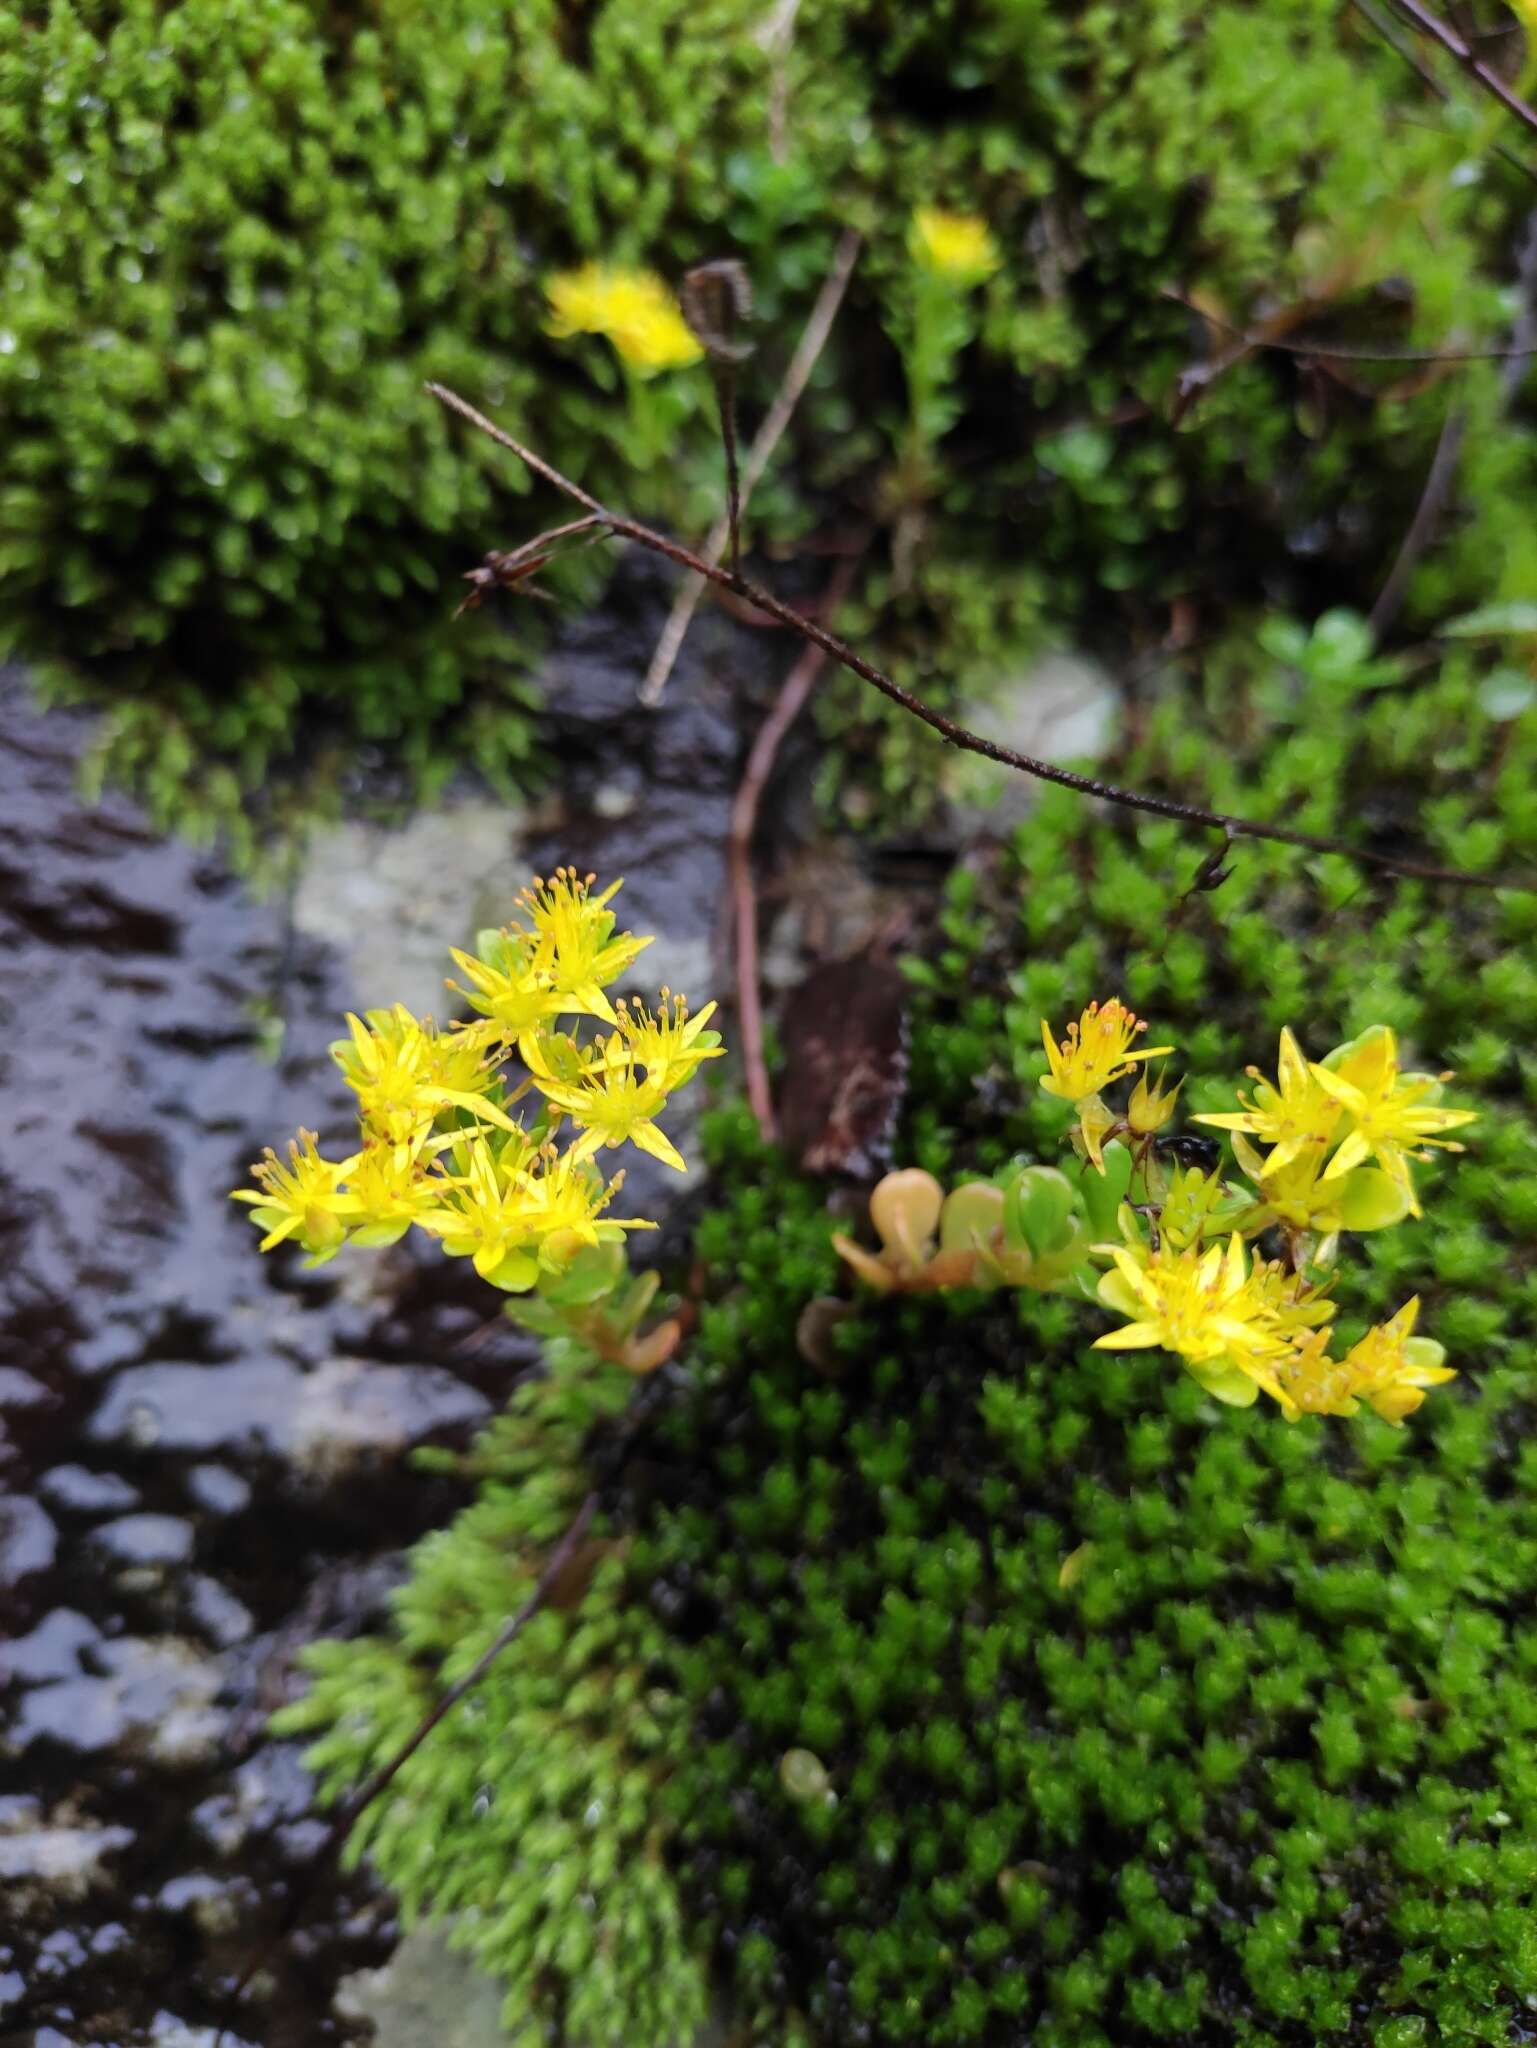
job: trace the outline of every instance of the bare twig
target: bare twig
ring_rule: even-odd
[[[1462,349],[1376,349],[1308,341],[1289,341],[1244,329],[1168,286],[1158,294],[1232,336],[1243,349],[1281,353],[1302,358],[1314,357],[1349,362],[1418,365],[1457,364],[1490,361],[1529,360],[1537,351],[1537,340],[1517,345]]]
[[[1371,629],[1380,640],[1397,618],[1413,572],[1424,552],[1431,543],[1453,489],[1467,416],[1459,407],[1447,414],[1418,507],[1370,616]],[[1537,350],[1537,215],[1536,211],[1528,218],[1516,268],[1520,307],[1500,382],[1502,402],[1507,406],[1513,401],[1532,354]]]
[[[857,231],[850,229],[844,234],[781,385],[756,434],[742,467],[738,503],[745,507],[785,431],[829,335],[852,274],[862,241]],[[709,577],[698,572],[685,579],[679,590],[639,691],[640,701],[650,707],[659,702]],[[702,551],[705,562],[719,564],[731,531],[729,511],[711,530]]]
[[[1429,64],[1422,60],[1413,46],[1400,38],[1393,26],[1369,0],[1351,0],[1354,9],[1416,74],[1438,99],[1449,104],[1454,96]],[[1537,182],[1537,170],[1506,143],[1497,140],[1494,144],[1495,151],[1508,165],[1531,182]]]
[[[384,1792],[430,1734],[479,1683],[502,1653],[513,1643],[546,1604],[560,1578],[575,1557],[592,1524],[600,1500],[596,1488],[586,1494],[570,1524],[550,1552],[526,1600],[506,1622],[468,1672],[445,1691],[404,1742],[343,1805],[310,1863],[317,1871],[336,1853],[364,1811]],[[307,1894],[302,1885],[295,1892],[276,1932],[262,1947],[234,1985],[232,1997],[237,2004],[253,1978],[295,1924]]]
[[[1390,0],[1390,4],[1419,31],[1437,43],[1485,90],[1529,129],[1537,134],[1537,112],[1496,73],[1483,63],[1471,46],[1452,28],[1433,14],[1418,0]]]
[[[1380,871],[1470,888],[1500,888],[1537,894],[1537,877],[1485,875],[1426,861],[1372,852],[1336,838],[1218,812],[1197,805],[1117,786],[1032,757],[976,734],[919,699],[830,632],[748,578],[731,573],[670,538],[601,505],[596,498],[443,385],[427,383],[428,392],[515,455],[557,489],[601,518],[615,535],[632,540],[721,587],[748,599],[756,608],[794,630],[953,745],[1031,777],[1138,812],[1228,834],[1339,855]]]
[[[754,39],[769,57],[772,66],[768,104],[768,129],[771,155],[776,164],[784,164],[788,155],[789,63],[800,0],[778,0],[771,13],[754,33]]]
[[[1380,641],[1396,619],[1414,569],[1433,536],[1452,489],[1466,425],[1466,414],[1458,407],[1447,414],[1416,511],[1368,619],[1374,636]]]
[[[765,1141],[777,1135],[764,1053],[758,957],[757,905],[752,872],[751,852],[759,805],[781,743],[807,701],[829,657],[826,648],[808,643],[786,678],[770,714],[756,733],[731,811],[727,853],[732,903],[738,1023],[748,1101]],[[847,558],[836,567],[819,610],[831,618],[847,593],[854,575],[854,557]]]

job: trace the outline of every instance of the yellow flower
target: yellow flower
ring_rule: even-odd
[[[1287,1422],[1295,1422],[1305,1415],[1352,1415],[1359,1411],[1348,1368],[1327,1351],[1331,1333],[1325,1327],[1301,1333],[1292,1349],[1275,1358],[1250,1362],[1251,1376],[1280,1406]]]
[[[606,1187],[600,1175],[583,1169],[574,1151],[560,1155],[525,1138],[498,1149],[481,1134],[473,1134],[453,1151],[454,1172],[440,1189],[439,1205],[415,1219],[440,1240],[449,1256],[470,1256],[480,1276],[509,1292],[526,1291],[537,1279],[547,1241],[559,1237],[565,1254],[600,1241],[599,1218],[622,1181],[621,1175]],[[614,1220],[601,1227],[604,1234],[648,1225]]]
[[[552,314],[546,331],[560,339],[579,333],[596,333],[608,339],[624,361],[643,375],[695,363],[703,353],[665,282],[655,272],[591,262],[553,277],[546,288]]]
[[[1205,1237],[1216,1235],[1215,1220],[1230,1205],[1228,1192],[1216,1172],[1206,1176],[1198,1167],[1175,1167],[1170,1173],[1159,1216],[1159,1229],[1162,1240],[1179,1250],[1195,1244]]]
[[[544,938],[506,931],[480,934],[479,957],[451,948],[451,957],[466,977],[468,985],[452,982],[447,985],[465,996],[474,1009],[494,1024],[505,1041],[515,1042],[526,1061],[538,1027],[561,1013],[565,1006],[550,972],[551,948]]]
[[[1441,1084],[1436,1076],[1399,1072],[1395,1034],[1387,1026],[1375,1026],[1310,1070],[1317,1084],[1348,1118],[1347,1134],[1327,1165],[1330,1178],[1340,1176],[1373,1157],[1405,1194],[1412,1214],[1421,1214],[1407,1162],[1429,1157],[1427,1146],[1456,1151],[1464,1149],[1459,1142],[1434,1135],[1475,1121],[1474,1112],[1435,1107]]]
[[[640,1002],[620,1002],[618,1020],[619,1030],[632,1061],[645,1069],[648,1081],[659,1082],[667,1093],[688,1082],[703,1062],[723,1055],[718,1033],[705,1029],[717,1006],[713,1001],[691,1017],[685,999],[663,988],[657,1011],[654,1015]]]
[[[1133,1134],[1144,1136],[1155,1134],[1167,1124],[1172,1116],[1183,1081],[1178,1082],[1171,1088],[1164,1088],[1162,1074],[1155,1080],[1146,1069],[1138,1077],[1128,1102],[1126,1120]]]
[[[997,271],[1003,261],[988,224],[980,217],[924,205],[914,212],[909,241],[911,253],[920,266],[933,274],[966,286],[980,283]]]
[[[669,1090],[668,1075],[644,1073],[638,1068],[635,1052],[619,1032],[598,1040],[587,1057],[573,1062],[559,1040],[531,1047],[532,1057],[525,1053],[533,1080],[552,1108],[571,1116],[581,1132],[571,1150],[571,1157],[584,1160],[603,1147],[616,1147],[628,1141],[677,1170],[687,1171],[685,1162],[654,1120],[666,1103]]]
[[[1116,1247],[1113,1270],[1101,1277],[1098,1292],[1107,1305],[1131,1320],[1096,1340],[1096,1347],[1110,1350],[1161,1347],[1179,1355],[1216,1397],[1235,1405],[1248,1405],[1255,1398],[1255,1383],[1245,1375],[1248,1363],[1285,1348],[1264,1288],[1251,1272],[1240,1236],[1234,1232],[1225,1251],[1219,1244],[1206,1249],[1161,1247],[1155,1251]]]
[[[1079,1019],[1068,1024],[1063,1045],[1059,1046],[1048,1024],[1042,1020],[1042,1036],[1050,1071],[1039,1083],[1044,1092],[1077,1103],[1132,1071],[1132,1063],[1170,1053],[1174,1048],[1164,1045],[1131,1050],[1132,1040],[1147,1027],[1114,997],[1102,1005],[1092,1001]]]
[[[1246,1070],[1257,1084],[1251,1097],[1240,1096],[1243,1112],[1196,1115],[1192,1121],[1239,1133],[1249,1133],[1273,1148],[1263,1166],[1265,1177],[1275,1177],[1301,1159],[1309,1172],[1315,1171],[1340,1121],[1339,1105],[1318,1083],[1290,1028],[1281,1031],[1277,1080],[1271,1084],[1257,1067]]]
[[[320,1261],[332,1255],[343,1243],[347,1229],[342,1217],[355,1209],[355,1201],[340,1187],[353,1162],[332,1163],[319,1155],[316,1134],[302,1129],[289,1144],[289,1164],[283,1164],[269,1146],[250,1169],[259,1187],[235,1190],[230,1198],[252,1205],[252,1220],[265,1232],[259,1248],[263,1253],[293,1236]]]
[[[1336,1276],[1332,1272],[1321,1281],[1310,1281],[1305,1274],[1292,1270],[1279,1260],[1264,1261],[1255,1258],[1251,1275],[1257,1294],[1267,1310],[1271,1329],[1286,1342],[1299,1342],[1306,1331],[1331,1322],[1337,1306],[1329,1296]]]
[[[369,1011],[367,1023],[354,1014],[347,1015],[350,1038],[338,1041],[330,1049],[343,1075],[357,1096],[365,1136],[391,1146],[411,1143],[444,1110],[457,1107],[511,1129],[506,1113],[486,1099],[485,1092],[497,1078],[475,1033],[439,1034],[429,1020],[419,1020],[402,1004],[392,1009]]]
[[[1424,1402],[1425,1390],[1457,1376],[1443,1365],[1444,1351],[1440,1343],[1412,1335],[1420,1304],[1415,1296],[1386,1323],[1374,1326],[1339,1360],[1327,1353],[1328,1331],[1318,1328],[1299,1338],[1292,1351],[1277,1359],[1259,1360],[1249,1368],[1264,1390],[1279,1402],[1288,1421],[1297,1421],[1303,1414],[1352,1416],[1364,1399],[1384,1419],[1397,1426]]]
[[[1426,1389],[1457,1377],[1454,1370],[1443,1366],[1444,1348],[1433,1340],[1413,1336],[1420,1304],[1414,1296],[1387,1323],[1373,1326],[1348,1352],[1343,1363],[1352,1380],[1352,1391],[1367,1401],[1382,1418],[1396,1425],[1423,1403]]]
[[[353,1205],[348,1234],[354,1243],[375,1248],[395,1242],[442,1201],[443,1183],[423,1168],[424,1138],[406,1144],[371,1143],[348,1165],[347,1192]]]
[[[639,956],[653,938],[613,933],[616,919],[606,907],[623,883],[618,880],[595,898],[589,894],[594,877],[578,878],[574,869],[560,868],[548,883],[538,877],[517,899],[529,915],[535,938],[543,943],[553,979],[563,999],[562,1008],[592,1015],[612,1025],[617,1020],[603,989]]]

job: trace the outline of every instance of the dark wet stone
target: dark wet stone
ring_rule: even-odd
[[[0,1649],[0,1679],[8,1678],[34,1684],[49,1682],[76,1674],[81,1669],[82,1653],[101,1639],[99,1630],[85,1616],[65,1608],[57,1608],[48,1613],[28,1635]]]
[[[25,1409],[37,1406],[49,1400],[48,1389],[32,1376],[12,1367],[0,1366],[0,1411]]]
[[[136,1488],[119,1474],[95,1471],[78,1464],[64,1464],[52,1468],[38,1481],[38,1492],[59,1513],[81,1515],[128,1512],[138,1506],[140,1497]]]
[[[15,1758],[43,1796],[0,1828],[68,1842],[80,1780],[91,1779],[91,1821],[134,1830],[132,1853],[102,1863],[91,1900],[32,1921],[3,1967],[27,1981],[41,1941],[61,1932],[92,1950],[85,1972],[42,1992],[5,2014],[7,2037],[63,2025],[70,2044],[153,2040],[203,2047],[244,1957],[206,1941],[186,1949],[159,1897],[227,1855],[265,1925],[295,1879],[283,1853],[306,1843],[312,1790],[295,1745],[269,1745],[263,1731],[307,1639],[375,1624],[402,1545],[453,1510],[457,1488],[404,1466],[422,1438],[463,1439],[533,1355],[468,1267],[425,1246],[311,1272],[286,1251],[261,1259],[247,1218],[226,1200],[254,1157],[304,1123],[331,1149],[347,1142],[349,1101],[326,1049],[359,996],[341,952],[291,927],[283,900],[256,901],[206,853],[160,838],[121,796],[82,805],[76,767],[92,729],[79,713],[35,711],[13,670],[0,672],[0,930],[10,1016],[27,1024],[0,1037],[0,1215],[9,1233],[0,1272],[0,1391],[11,1451],[0,1523],[0,1632],[16,1682],[0,1696],[0,1755]],[[624,566],[604,618],[570,622],[551,673],[565,823],[531,848],[554,808],[529,816],[506,890],[564,860],[628,879],[628,923],[658,932],[636,986],[650,995],[666,979],[698,1005],[718,993],[723,837],[741,753],[738,690],[768,702],[786,659],[784,642],[701,613],[660,713],[637,711],[633,694],[674,588],[671,573],[644,561]],[[362,1912],[367,1882],[331,1876],[312,1894],[310,1962],[275,1959],[262,2005],[261,2048],[308,2048],[335,2033],[329,1994],[342,1974],[383,1960],[388,1920]],[[628,1199],[659,1216],[682,1184],[660,1167]],[[55,1541],[54,1514],[70,1537],[90,1518],[113,1517],[85,1543]]]
[[[0,1588],[17,1585],[31,1575],[44,1571],[53,1563],[57,1550],[57,1533],[53,1522],[39,1502],[26,1496],[12,1496],[0,1499]]]
[[[216,1580],[203,1574],[192,1574],[185,1583],[188,1616],[199,1633],[221,1650],[247,1639],[253,1633],[255,1624],[249,1610],[232,1594]]]
[[[329,1359],[308,1374],[285,1359],[266,1358],[218,1366],[162,1364],[131,1367],[114,1378],[87,1430],[92,1441],[169,1452],[260,1452],[310,1469],[337,1468],[364,1453],[398,1453],[436,1431],[477,1422],[490,1411],[486,1398],[441,1367],[380,1365],[356,1359]]]
[[[167,1566],[185,1562],[191,1557],[194,1546],[193,1530],[185,1521],[164,1514],[138,1513],[102,1524],[90,1536],[91,1545],[117,1563],[138,1566]]]
[[[223,1516],[237,1514],[249,1506],[252,1496],[252,1488],[249,1482],[226,1467],[216,1464],[200,1464],[189,1469],[184,1478],[185,1492],[194,1504],[210,1513]]]
[[[227,1717],[211,1704],[219,1690],[219,1671],[196,1647],[174,1638],[126,1638],[98,1643],[92,1655],[96,1671],[33,1687],[23,1693],[8,1738],[21,1751],[40,1740],[83,1755],[128,1748],[172,1767],[205,1760],[215,1751]]]

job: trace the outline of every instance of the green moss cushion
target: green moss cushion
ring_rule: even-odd
[[[625,2003],[665,1983],[674,2014],[696,2010],[707,1962],[762,2042],[1147,2048],[1177,2040],[1258,2048],[1504,2043],[1525,2038],[1537,1994],[1537,1454],[1529,1448],[1537,1309],[1533,899],[1371,877],[1344,861],[1243,845],[1227,883],[1185,899],[1203,849],[1185,836],[1047,796],[1003,859],[955,879],[940,944],[918,968],[912,1087],[898,1155],[944,1176],[1023,1152],[1054,1157],[1068,1111],[1038,1091],[1041,1021],[1119,991],[1183,1049],[1192,1108],[1220,1109],[1288,1022],[1313,1047],[1386,1020],[1416,1063],[1460,1069],[1453,1096],[1479,1108],[1468,1152],[1419,1169],[1426,1217],[1365,1241],[1341,1289],[1347,1338],[1415,1293],[1460,1375],[1402,1428],[1218,1408],[1171,1359],[1090,1351],[1104,1318],[1092,1305],[1030,1294],[862,1304],[819,1367],[796,1344],[801,1309],[837,1281],[824,1190],[790,1174],[734,1111],[714,1122],[717,1198],[695,1242],[709,1275],[687,1377],[630,1454],[587,1607],[544,1617],[402,1776],[369,1836],[381,1870],[415,1905],[452,1910],[519,2012],[561,2013],[595,1940],[618,1972],[573,2044],[612,2038],[666,2048],[666,2025],[623,2034]],[[1171,680],[1124,774],[1354,839],[1493,866],[1537,861],[1537,720],[1500,725],[1483,710],[1472,664],[1358,695],[1247,654],[1222,671],[1222,713],[1203,724]],[[485,1443],[482,1503],[420,1551],[395,1644],[330,1649],[293,1725],[322,1726],[333,1786],[375,1762],[513,1606],[593,1469],[611,1473],[613,1390],[563,1354]],[[542,1863],[475,1816],[482,1785],[548,1848]]]

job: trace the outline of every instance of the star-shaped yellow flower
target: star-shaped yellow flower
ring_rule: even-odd
[[[1399,1072],[1395,1033],[1387,1026],[1375,1026],[1310,1070],[1315,1081],[1346,1118],[1346,1135],[1328,1162],[1327,1173],[1332,1180],[1373,1158],[1407,1196],[1411,1214],[1420,1215],[1408,1161],[1430,1157],[1428,1147],[1459,1151],[1461,1144],[1436,1134],[1476,1121],[1474,1112],[1437,1107],[1441,1079],[1432,1075]]]
[[[1234,1231],[1227,1246],[1168,1248],[1142,1253],[1125,1246],[1114,1249],[1114,1269],[1101,1278],[1097,1292],[1106,1304],[1131,1320],[1096,1340],[1095,1348],[1111,1350],[1161,1347],[1179,1355],[1206,1381],[1220,1376],[1204,1369],[1234,1367],[1286,1348],[1276,1326],[1276,1310],[1248,1261],[1241,1237]],[[1215,1383],[1211,1391],[1242,1406],[1253,1399],[1252,1387],[1227,1394]]]
[[[614,936],[615,915],[606,907],[623,884],[618,880],[595,897],[590,894],[593,877],[579,878],[574,869],[560,868],[548,882],[538,877],[517,899],[529,916],[533,936],[543,947],[541,959],[547,961],[551,978],[562,999],[561,1009],[591,1015],[613,1025],[617,1017],[603,989],[623,972],[653,940],[624,933]]]
[[[1243,1111],[1195,1115],[1193,1121],[1234,1132],[1250,1134],[1272,1148],[1264,1164],[1265,1176],[1279,1176],[1300,1160],[1316,1168],[1340,1122],[1340,1104],[1318,1083],[1290,1028],[1280,1033],[1277,1080],[1271,1083],[1258,1068],[1247,1069],[1257,1084],[1251,1096],[1240,1095]]]
[[[1050,1071],[1040,1080],[1042,1091],[1077,1104],[1132,1071],[1133,1063],[1170,1053],[1174,1049],[1167,1044],[1133,1049],[1135,1037],[1148,1028],[1116,997],[1103,1004],[1091,1002],[1078,1019],[1069,1023],[1060,1046],[1044,1018],[1040,1029]]]
[[[269,1146],[250,1170],[259,1186],[234,1191],[231,1198],[252,1206],[252,1220],[265,1232],[259,1248],[263,1253],[294,1237],[321,1262],[329,1257],[344,1243],[347,1217],[357,1206],[341,1187],[354,1161],[332,1162],[319,1155],[316,1133],[302,1129],[288,1147],[289,1159],[285,1165]]]

